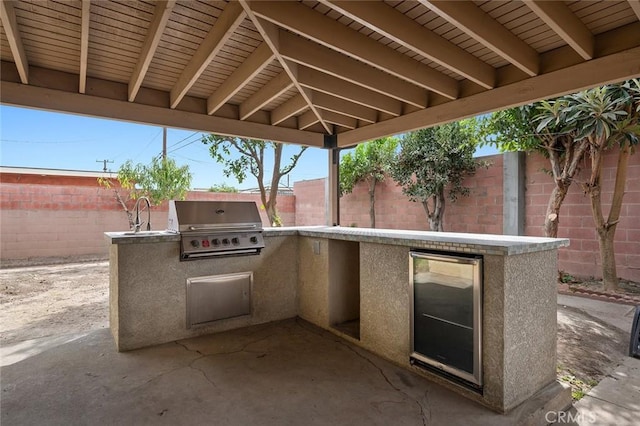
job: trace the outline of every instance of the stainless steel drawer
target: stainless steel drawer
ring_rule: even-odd
[[[253,276],[252,272],[244,272],[231,274],[187,278],[187,328],[208,323],[219,320],[251,314],[251,291]]]

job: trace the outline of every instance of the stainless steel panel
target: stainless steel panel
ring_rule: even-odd
[[[410,253],[411,305],[411,358],[463,379],[477,386],[482,386],[482,259],[478,257],[469,257],[435,254],[414,251]],[[429,291],[434,291],[433,300],[429,301]],[[422,263],[422,267],[416,266],[416,262]],[[418,301],[415,293],[421,293]],[[459,347],[443,347],[448,344]],[[424,270],[424,265],[428,266],[428,271]],[[472,351],[472,359],[467,355]],[[416,336],[416,332],[424,334]],[[418,320],[415,314],[420,314]],[[444,300],[448,297],[453,299]]]
[[[255,202],[249,202],[235,201],[231,202],[213,201],[183,201],[171,200],[169,206],[168,229],[179,232],[186,232],[231,229],[242,232],[261,229],[261,218]]]
[[[208,323],[214,321],[251,314],[251,292],[253,277],[252,271],[231,274],[196,277],[187,279],[187,328]]]

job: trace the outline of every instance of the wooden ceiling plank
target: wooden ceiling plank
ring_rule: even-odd
[[[175,109],[184,96],[216,55],[245,17],[246,13],[240,4],[236,2],[229,2],[206,37],[200,45],[188,64],[184,69],[170,93],[170,105],[172,109]]]
[[[128,101],[133,103],[148,70],[171,14],[176,3],[176,0],[161,0],[156,3],[154,14],[141,50],[139,54],[137,63],[131,76],[128,89]]]
[[[294,64],[286,62],[284,57],[280,53],[280,36],[281,30],[276,27],[273,23],[263,20],[254,13],[250,6],[250,2],[246,0],[238,0],[249,17],[260,33],[264,41],[267,42],[281,66],[288,75],[296,88],[311,110],[318,118],[320,123],[328,134],[332,134],[333,129],[321,119],[319,112],[310,100],[310,95],[306,88],[302,87],[297,81],[297,69]]]
[[[81,19],[81,28],[80,51],[79,87],[79,93],[85,93],[86,89],[87,69],[88,56],[89,36],[90,12],[90,0],[82,0]]]
[[[313,111],[310,110],[297,117],[298,127],[299,130],[304,130],[313,125],[319,122],[319,119]]]
[[[488,89],[493,88],[495,84],[495,69],[468,52],[416,22],[387,4],[379,2],[344,1],[330,0],[320,0],[320,1],[352,19],[370,28],[409,49],[440,65],[453,71]]]
[[[412,84],[351,58],[345,56],[335,51],[285,31],[281,30],[279,41],[279,49],[283,57],[295,62],[323,72],[407,103],[423,108],[427,106],[428,96],[427,91]]]
[[[256,49],[224,82],[207,100],[208,110],[208,114],[212,114],[231,98],[269,64],[275,56],[268,44],[264,42],[256,48]]]
[[[260,89],[239,105],[239,116],[240,120],[245,120],[257,111],[288,90],[293,87],[293,83],[286,72],[283,71],[268,82]]]
[[[27,85],[29,81],[29,65],[18,26],[14,7],[12,1],[0,1],[0,16],[11,52],[22,83]]]
[[[354,102],[361,105],[385,112],[394,116],[398,116],[402,114],[402,102],[382,94],[373,91],[325,73],[301,65],[298,68],[298,80],[303,86],[347,100]]]
[[[371,38],[348,27],[301,4],[293,2],[271,1],[256,1],[250,3],[253,12],[260,17],[289,30],[345,54],[421,87],[438,93],[451,99],[455,99],[458,95],[458,84],[456,80],[444,74],[389,47],[383,45]]]
[[[357,119],[350,117],[331,111],[322,109],[320,113],[324,120],[332,124],[338,125],[350,129],[356,129],[358,123]]]
[[[555,1],[524,0],[524,3],[557,34],[575,50],[583,59],[588,60],[592,59],[594,54],[594,38],[592,34],[579,18],[571,12],[571,11],[563,2]]]
[[[539,71],[539,58],[537,52],[477,6],[472,2],[468,0],[454,2],[439,0],[418,0],[424,5],[452,23],[481,43],[497,53],[530,76],[536,76]]]
[[[635,13],[639,21],[640,19],[640,0],[628,0],[629,5]]]
[[[412,113],[340,134],[337,146],[346,147],[368,140],[441,124],[501,109],[508,108],[583,90],[590,87],[637,77],[640,60],[640,47],[635,47],[621,52],[583,62],[534,77],[522,80],[494,89],[465,97],[463,102],[451,101]]]
[[[377,114],[376,110],[321,92],[313,91],[312,99],[315,105],[323,109],[361,120],[371,123],[375,123],[377,120]]]
[[[308,104],[306,99],[300,94],[298,94],[272,111],[271,114],[271,124],[276,125],[289,118],[298,114],[308,108]]]

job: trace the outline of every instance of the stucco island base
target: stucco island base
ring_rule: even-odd
[[[568,244],[568,240],[518,237],[360,229],[333,227],[302,227],[265,230],[266,248],[260,256],[234,257],[185,262],[178,261],[179,237],[175,235],[134,239],[111,233],[106,234],[111,243],[110,274],[110,310],[111,330],[119,350],[126,350],[298,316],[395,363],[434,380],[497,411],[507,412],[533,397],[552,401],[557,410],[570,405],[570,393],[556,384],[556,300],[557,248]],[[484,258],[482,364],[484,385],[481,393],[460,386],[410,364],[410,318],[409,251],[413,248],[482,254]],[[252,315],[219,321],[206,326],[186,329],[186,278],[253,270]],[[352,317],[357,333],[346,331],[337,325]]]

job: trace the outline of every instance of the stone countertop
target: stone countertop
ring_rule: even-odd
[[[268,227],[264,229],[264,237],[287,236],[299,235],[301,236],[383,244],[408,246],[413,248],[484,254],[511,255],[555,249],[569,245],[569,239],[483,234],[440,232],[343,227],[311,226],[283,227],[274,228]],[[130,244],[180,241],[180,235],[176,232],[166,231],[116,232],[105,232],[105,237],[113,244]]]

